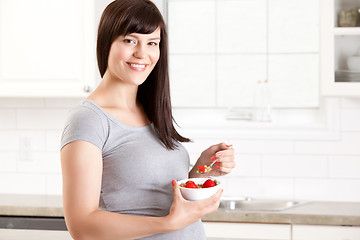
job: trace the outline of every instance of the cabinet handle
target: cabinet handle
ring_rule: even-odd
[[[85,90],[83,91],[87,93],[91,92],[92,88],[88,85],[84,85],[83,90]]]

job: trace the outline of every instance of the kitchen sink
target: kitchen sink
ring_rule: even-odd
[[[222,197],[221,200],[220,204],[219,209],[229,210],[233,210],[256,211],[281,211],[298,206],[308,203],[303,201],[280,200],[257,199],[247,198],[248,197],[242,198],[226,197]]]

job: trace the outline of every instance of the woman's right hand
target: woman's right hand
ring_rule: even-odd
[[[173,231],[179,230],[197,221],[202,217],[207,214],[217,211],[220,203],[220,198],[222,194],[223,190],[221,189],[215,194],[211,197],[206,199],[195,201],[188,201],[182,197],[178,183],[174,180],[172,180],[173,190],[173,202],[170,209],[169,215],[166,216],[171,229]]]

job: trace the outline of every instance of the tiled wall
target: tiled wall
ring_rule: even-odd
[[[348,99],[342,98],[340,102],[340,139],[322,141],[318,140],[282,140],[274,139],[258,140],[230,139],[236,151],[237,168],[230,175],[223,178],[224,183],[225,195],[230,195],[273,198],[324,200],[360,201],[360,99]],[[33,194],[61,194],[61,169],[59,155],[59,141],[63,125],[69,109],[78,103],[81,99],[0,99],[0,193]],[[193,162],[201,151],[211,144],[217,143],[218,139],[194,139],[194,143],[184,145],[188,149]],[[24,157],[23,152],[30,148],[34,153],[28,158]],[[25,148],[26,142],[32,142]]]
[[[50,99],[0,99],[0,193],[48,194],[61,194],[61,170],[59,154],[59,141],[63,125],[70,107],[75,105],[80,100]],[[28,159],[22,155],[24,151],[34,152]],[[23,145],[29,143],[27,147]]]

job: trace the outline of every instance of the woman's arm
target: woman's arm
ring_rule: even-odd
[[[101,150],[91,143],[84,141],[75,141],[66,145],[61,151],[61,159],[63,179],[63,203],[65,220],[69,231],[73,238],[77,240],[83,240],[100,239],[104,240],[111,239],[130,239],[139,238],[159,233],[169,232],[178,230],[196,221],[204,215],[216,211],[219,203],[221,192],[208,199],[194,202],[187,201],[182,198],[177,185],[173,183],[174,201],[171,207],[170,214],[164,217],[156,217],[134,216],[114,213],[106,211],[98,210],[101,187],[102,173],[102,159]]]
[[[192,178],[212,176],[220,176],[225,175],[231,172],[233,168],[235,168],[236,164],[234,160],[234,150],[231,145],[228,145],[224,143],[219,143],[211,146],[207,149],[203,151],[196,163],[189,173],[189,177]],[[218,158],[219,164],[212,165],[212,171],[206,174],[197,173],[198,167],[202,165],[206,165],[209,166],[214,158]]]

